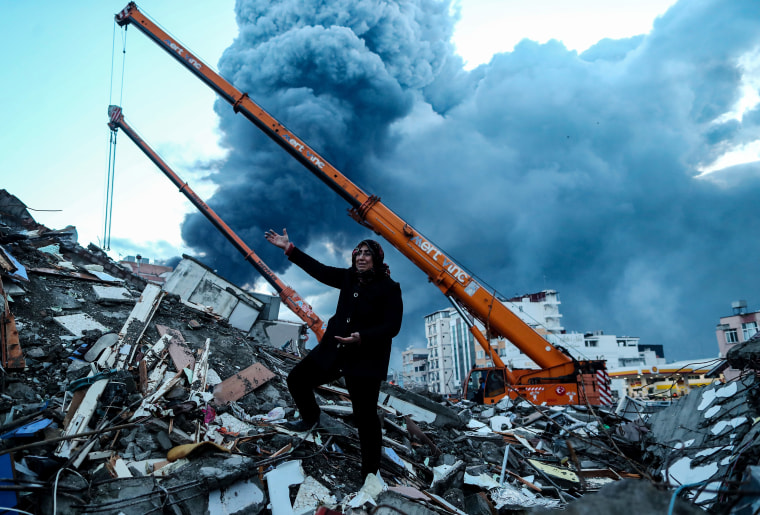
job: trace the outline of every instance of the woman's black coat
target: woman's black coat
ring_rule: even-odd
[[[341,375],[374,377],[382,380],[386,379],[390,359],[392,339],[400,331],[403,309],[400,285],[385,274],[377,274],[368,281],[360,284],[355,269],[331,267],[320,263],[294,246],[289,252],[288,259],[317,280],[340,290],[336,312],[329,320],[322,340],[308,355],[326,370],[337,370]],[[358,331],[361,339],[360,343],[340,344],[334,336],[347,337]]]

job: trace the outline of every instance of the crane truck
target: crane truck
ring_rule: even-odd
[[[276,291],[285,305],[299,317],[316,336],[320,341],[327,326],[304,299],[292,288],[284,284],[279,278],[253,250],[245,244],[239,236],[196,194],[136,132],[124,119],[122,110],[120,106],[110,105],[108,111],[109,118],[108,127],[115,132],[120,128],[171,181],[206,218],[219,230]]]
[[[485,286],[420,232],[398,216],[377,197],[363,191],[296,135],[191,52],[185,46],[142,13],[133,1],[115,16],[116,24],[123,27],[133,25],[229,103],[236,113],[240,113],[342,198],[350,205],[349,214],[359,223],[380,235],[428,276],[429,280],[443,293],[468,324],[469,329],[494,366],[473,369],[465,386],[465,396],[471,400],[475,394],[472,387],[482,376],[485,387],[482,397],[484,403],[492,404],[506,397],[524,397],[535,403],[553,405],[603,405],[612,403],[610,383],[604,360],[576,360],[567,352],[551,344],[501,302],[495,291]],[[509,369],[488,341],[494,336],[504,338],[516,346],[537,365],[538,369]],[[476,318],[486,330],[487,338],[474,322]]]

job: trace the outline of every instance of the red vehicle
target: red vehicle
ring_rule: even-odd
[[[495,292],[485,287],[428,239],[381,202],[379,197],[365,193],[319,154],[263,109],[204,63],[184,46],[149,19],[131,2],[115,18],[120,26],[134,25],[212,89],[304,166],[350,204],[352,218],[379,234],[423,271],[462,314],[469,314],[488,328],[489,336],[506,338],[539,365],[540,369],[509,369],[490,345],[489,340],[474,324],[470,324],[470,330],[495,366],[471,371],[465,391],[466,398],[473,399],[475,394],[471,386],[481,375],[485,380],[484,403],[493,403],[506,396],[522,396],[536,403],[555,405],[583,404],[600,405],[611,403],[611,392],[604,360],[577,360],[551,344],[498,300]]]
[[[327,326],[312,309],[310,305],[296,292],[290,287],[285,285],[279,278],[232,230],[203,200],[198,197],[195,193],[126,122],[120,107],[111,105],[108,110],[109,118],[109,126],[113,132],[121,128],[124,132],[146,155],[178,188],[191,202],[235,247],[256,270],[275,288],[283,303],[295,313],[315,334],[320,341]]]

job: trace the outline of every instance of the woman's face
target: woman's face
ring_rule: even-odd
[[[355,257],[355,264],[357,271],[364,272],[369,270],[373,268],[373,257],[367,245],[361,245],[356,252]]]

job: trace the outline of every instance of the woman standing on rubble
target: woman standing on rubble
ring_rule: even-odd
[[[320,412],[313,389],[343,377],[352,402],[353,414],[359,435],[362,461],[361,473],[363,480],[368,474],[379,472],[382,438],[381,427],[377,412],[377,405],[381,382],[386,379],[390,359],[392,339],[400,331],[403,309],[400,285],[391,279],[380,244],[373,240],[362,240],[352,252],[352,264],[350,268],[340,268],[324,265],[297,248],[289,240],[286,228],[281,235],[270,229],[264,235],[268,242],[284,250],[289,260],[320,282],[340,290],[336,312],[329,320],[322,341],[289,373],[287,380],[288,386],[302,419],[286,423],[286,427],[299,432],[312,430],[319,421]]]

